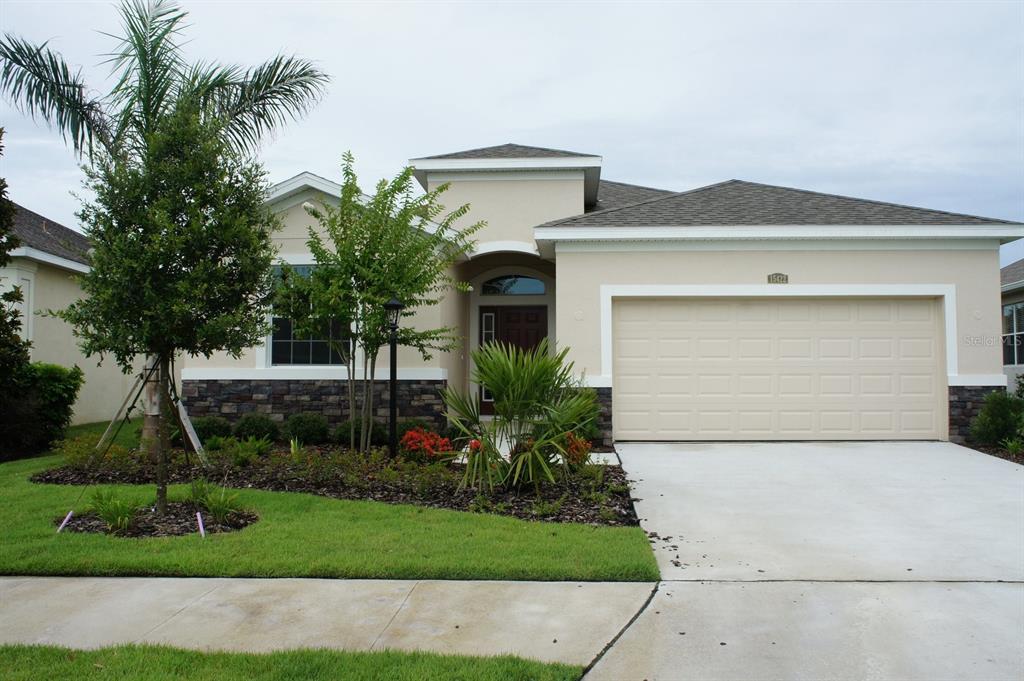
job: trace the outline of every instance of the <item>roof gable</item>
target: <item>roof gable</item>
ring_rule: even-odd
[[[1024,260],[1019,260],[1002,268],[1000,272],[1001,278],[1001,287],[1008,288],[1014,289],[1024,287]]]
[[[466,150],[437,155],[422,157],[416,160],[463,159],[495,159],[518,158],[569,158],[597,156],[593,154],[588,154],[556,149],[523,145],[512,143],[507,143],[500,145]]]
[[[657,197],[631,204],[548,223],[544,226],[574,227],[687,226],[827,225],[933,225],[1018,224],[1009,221],[948,212],[737,180],[723,182],[683,192]]]

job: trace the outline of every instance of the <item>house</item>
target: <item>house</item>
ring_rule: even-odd
[[[508,144],[493,147],[411,159],[418,180],[427,190],[449,182],[445,200],[451,206],[471,203],[470,221],[487,220],[475,250],[454,272],[473,287],[420,314],[413,322],[462,329],[466,340],[461,350],[424,362],[411,350],[399,353],[400,414],[443,419],[438,389],[447,384],[470,388],[470,353],[493,339],[529,346],[545,335],[565,347],[585,383],[597,390],[603,407],[602,428],[608,440],[740,440],[961,439],[980,397],[1006,385],[996,344],[1001,321],[996,301],[999,244],[1024,236],[1024,224],[735,180],[680,192],[612,182],[603,178],[600,155]],[[341,419],[343,367],[333,367],[318,342],[291,338],[280,325],[278,334],[236,360],[225,356],[187,363],[182,382],[192,413],[266,412],[280,418],[295,411],[314,410]],[[312,263],[304,245],[311,220],[301,205],[312,200],[331,201],[339,187],[307,172],[274,187],[268,201],[286,225],[278,238],[283,259],[294,264]]]
[[[1015,388],[1018,377],[1024,373],[1024,260],[1020,260],[1001,268],[1002,330],[1003,358],[1003,372],[1007,376],[1010,389]]]
[[[21,245],[11,251],[12,260],[6,267],[0,267],[0,290],[19,285],[23,295],[21,335],[32,343],[30,351],[32,361],[46,362],[68,367],[76,365],[83,369],[85,379],[74,407],[72,423],[85,423],[112,419],[135,378],[123,375],[110,357],[99,366],[99,357],[86,358],[79,348],[70,326],[61,320],[47,315],[46,310],[61,310],[83,295],[76,277],[89,270],[87,251],[90,246],[85,236],[15,203],[14,232]]]

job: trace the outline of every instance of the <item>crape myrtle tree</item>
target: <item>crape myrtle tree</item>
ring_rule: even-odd
[[[124,0],[120,6],[121,32],[106,62],[111,66],[114,85],[105,95],[94,94],[80,73],[46,43],[34,43],[9,33],[0,36],[0,90],[13,105],[57,130],[78,156],[92,160],[100,153],[106,166],[97,169],[102,176],[118,162],[138,173],[159,125],[184,103],[204,121],[214,121],[221,136],[236,152],[253,153],[264,137],[307,112],[322,95],[329,78],[310,61],[282,54],[252,68],[208,62],[188,62],[182,50],[182,31],[187,13],[171,0]],[[157,389],[151,382],[145,392],[144,440],[155,441],[160,417],[156,407]],[[125,310],[119,328],[144,323],[142,309]],[[172,263],[153,263],[157,269],[174,267]],[[157,272],[145,273],[133,270],[144,279]],[[156,357],[147,357],[150,366]]]
[[[470,211],[467,204],[448,212],[439,201],[448,184],[419,195],[414,191],[413,168],[405,168],[393,180],[380,180],[371,196],[364,195],[359,187],[351,153],[343,156],[343,183],[338,205],[305,206],[318,225],[310,228],[307,243],[315,264],[308,277],[299,275],[290,267],[283,265],[274,316],[291,318],[296,333],[331,339],[332,349],[345,360],[348,376],[346,397],[351,417],[350,446],[365,451],[369,448],[373,413],[375,368],[380,350],[389,343],[391,327],[383,304],[395,297],[406,306],[401,315],[410,318],[419,310],[438,305],[451,291],[468,291],[468,284],[453,277],[453,265],[473,247],[472,235],[484,225],[483,221],[460,228],[457,223]],[[399,323],[398,344],[416,349],[428,361],[434,352],[452,350],[461,340],[453,327],[420,328]],[[332,328],[349,332],[340,336],[329,333]],[[356,382],[358,364],[363,378]]]
[[[168,431],[166,398],[172,386],[171,359],[179,353],[207,356],[221,350],[237,357],[244,349],[260,342],[268,330],[266,320],[274,290],[272,264],[275,252],[271,236],[278,223],[265,204],[266,178],[259,164],[239,156],[230,147],[216,121],[202,120],[195,110],[183,105],[162,119],[135,159],[123,162],[99,151],[87,173],[86,187],[96,196],[77,213],[92,244],[91,269],[79,279],[85,296],[57,314],[72,325],[86,355],[110,355],[127,372],[138,354],[154,358],[158,430],[149,446],[157,465],[157,510],[162,514],[166,510],[167,452]]]

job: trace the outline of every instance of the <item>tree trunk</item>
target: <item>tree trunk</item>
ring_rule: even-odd
[[[362,406],[360,418],[360,426],[361,430],[360,441],[360,452],[367,452],[370,447],[370,432],[369,423],[372,418],[370,411],[370,400],[367,392],[369,363],[367,353],[364,352],[363,363],[362,397]]]
[[[141,434],[141,450],[153,460],[159,437],[160,409],[160,399],[161,385],[159,381],[159,359],[156,355],[148,354],[145,359],[143,374],[145,382],[142,396],[143,426]]]
[[[163,516],[167,510],[167,488],[169,441],[169,433],[165,416],[166,404],[169,385],[169,358],[160,356],[158,374],[157,407],[157,436],[154,441],[154,452],[156,460],[156,481],[157,485],[156,506],[157,515]]]
[[[374,406],[374,398],[376,358],[376,351],[370,361],[369,373],[367,377],[368,407],[369,418],[368,421],[368,429],[371,434],[375,423]]]

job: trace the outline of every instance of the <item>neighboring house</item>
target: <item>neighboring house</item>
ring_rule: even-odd
[[[1010,389],[1015,389],[1017,377],[1024,373],[1024,259],[1001,268],[1002,328],[1003,358],[1003,372],[1007,376]]]
[[[85,380],[74,407],[72,423],[85,423],[111,419],[134,379],[123,375],[110,356],[98,367],[98,357],[86,358],[79,348],[70,326],[63,321],[45,314],[46,310],[61,310],[83,295],[76,276],[89,270],[87,251],[90,245],[84,236],[15,203],[14,234],[21,244],[11,252],[12,260],[6,267],[0,267],[0,288],[20,287],[23,295],[22,311],[22,336],[32,342],[31,360],[57,364],[67,367],[77,365],[84,371]]]
[[[596,388],[604,408],[601,425],[608,440],[959,439],[981,395],[1006,385],[1000,362],[998,298],[998,245],[1024,236],[1024,224],[734,180],[679,193],[602,180],[601,156],[508,144],[410,160],[424,189],[448,182],[447,205],[472,204],[467,221],[487,220],[474,253],[453,272],[473,285],[471,293],[453,295],[412,322],[458,327],[467,339],[460,350],[424,362],[409,349],[399,353],[400,413],[443,420],[438,388],[448,384],[469,388],[470,352],[491,339],[529,345],[546,336],[566,348],[586,384]],[[193,413],[265,412],[280,418],[297,411],[315,411],[340,419],[345,368],[330,365],[325,343],[291,338],[282,320],[275,335],[238,359],[188,360],[183,386]],[[307,172],[274,187],[268,201],[286,224],[278,239],[284,261],[310,265],[305,233],[313,221],[302,208],[304,201],[332,201],[340,187]]]

